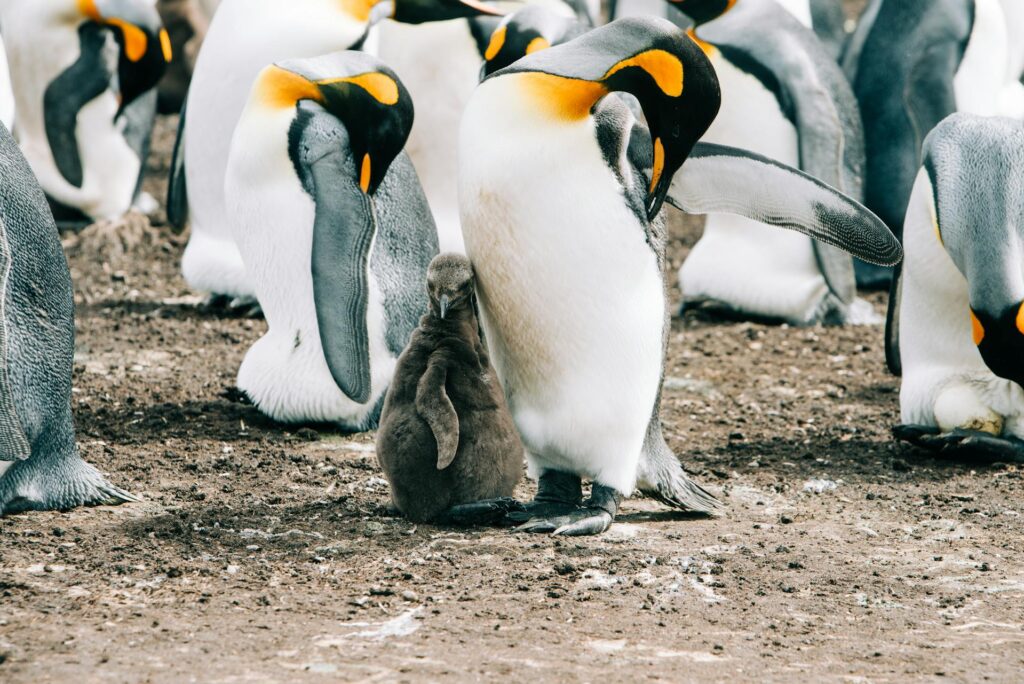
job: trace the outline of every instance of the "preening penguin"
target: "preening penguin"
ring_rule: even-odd
[[[720,93],[714,69],[700,47],[668,21],[633,17],[602,26],[564,44],[535,52],[488,76],[476,90],[465,113],[460,136],[460,207],[466,246],[476,274],[482,326],[526,451],[531,474],[539,478],[538,494],[524,516],[535,516],[523,529],[570,534],[593,534],[608,528],[622,498],[636,488],[682,510],[714,511],[720,503],[686,476],[663,436],[658,414],[667,332],[663,225],[657,217],[666,198],[690,212],[729,210],[801,230],[887,264],[899,260],[900,246],[880,222],[852,200],[797,171],[738,150],[712,146],[693,156],[691,152],[718,112]],[[622,99],[604,96],[620,90],[636,96],[651,129],[639,126]],[[581,502],[581,476],[593,480],[592,498]]]
[[[1008,62],[1006,24],[999,0],[874,0],[866,11],[844,58],[844,67],[859,103],[864,125],[866,159],[864,201],[899,237],[913,185],[921,164],[922,142],[929,131],[948,115],[958,111],[984,115],[997,115]],[[858,284],[865,287],[884,287],[890,282],[891,270],[858,265]]]
[[[97,470],[83,461],[76,446],[71,407],[71,384],[74,347],[74,306],[70,275],[55,226],[42,191],[11,135],[0,125],[0,296],[4,297],[0,311],[0,515],[26,510],[62,510],[88,504],[115,504],[135,498],[109,483]]]
[[[214,16],[198,57],[181,127],[168,200],[170,222],[182,228],[190,218],[192,232],[182,260],[182,273],[193,288],[231,297],[250,297],[256,295],[231,234],[231,221],[225,203],[223,189],[231,137],[257,74],[268,64],[287,59],[310,57],[359,46],[373,22],[390,14],[396,21],[414,23],[471,16],[492,11],[476,0],[372,0],[348,2],[328,0],[222,0]]]
[[[722,0],[688,0],[679,6],[697,22],[696,37],[708,54],[722,84],[722,109],[703,140],[748,149],[802,170],[856,199],[861,199],[864,158],[862,129],[855,98],[839,66],[829,57],[816,37],[772,0],[741,0],[723,5]],[[686,305],[707,304],[739,315],[803,325],[877,322],[877,318],[869,304],[857,298],[852,258],[836,248],[789,231],[763,231],[763,226],[742,216],[709,215],[703,235],[680,269],[679,278]],[[752,126],[751,112],[757,112],[757,124]]]
[[[904,226],[905,261],[901,272],[898,349],[889,351],[902,358],[901,425],[896,434],[928,447],[980,449],[1024,456],[1024,402],[1024,176],[1024,124],[1017,120],[954,114],[937,126],[924,142],[924,164],[917,176]]]
[[[471,265],[463,255],[443,254],[431,261],[427,278],[430,307],[401,357],[385,402],[377,438],[377,458],[390,483],[394,505],[406,516],[417,522],[437,520],[466,523],[496,521],[518,506],[510,497],[522,471],[523,448],[480,334]]]
[[[157,85],[171,57],[170,44],[152,0],[8,0],[0,5],[0,14],[17,106],[15,135],[38,180],[60,214],[77,221],[119,218],[131,208],[137,197],[155,114]]]
[[[427,305],[423,284],[429,262],[437,252],[436,230],[415,173],[402,148],[414,117],[410,97],[393,72],[371,56],[358,52],[342,52],[318,58],[285,61],[261,71],[236,129],[228,161],[225,194],[239,251],[252,278],[270,330],[248,351],[238,373],[238,385],[266,415],[284,422],[331,421],[353,432],[374,427],[395,363]]]

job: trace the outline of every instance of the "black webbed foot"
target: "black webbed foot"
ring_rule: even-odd
[[[1020,463],[1024,462],[1024,441],[1011,437],[1000,437],[984,432],[958,429],[944,433],[937,427],[914,425],[897,425],[892,432],[897,439],[942,456],[947,457]]]
[[[503,521],[508,525],[519,525],[535,518],[567,515],[579,508],[582,502],[582,483],[578,475],[555,471],[546,471],[539,476],[537,493],[533,501],[522,505],[521,510],[510,512]]]
[[[595,483],[592,488],[592,495],[579,507],[567,513],[550,516],[535,516],[515,529],[518,531],[536,533],[550,533],[554,535],[575,536],[595,535],[606,531],[614,520],[622,496],[613,489]]]
[[[438,524],[464,527],[483,526],[493,526],[503,524],[508,515],[525,510],[524,504],[510,497],[502,497],[453,506],[443,513],[437,520]]]

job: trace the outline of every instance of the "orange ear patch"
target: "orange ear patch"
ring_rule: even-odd
[[[681,95],[683,88],[683,66],[679,58],[666,51],[658,49],[652,49],[616,63],[604,76],[605,80],[620,70],[630,67],[639,67],[649,74],[663,92],[670,97],[677,97]]]
[[[379,72],[369,72],[352,77],[325,80],[316,82],[317,84],[326,86],[339,83],[350,83],[363,89],[382,104],[393,105],[397,103],[399,98],[399,92],[397,84],[390,76]]]
[[[305,99],[323,102],[323,97],[316,85],[305,78],[282,68],[273,65],[264,69],[258,78],[259,98],[266,105],[277,108],[292,107],[300,100]]]
[[[95,0],[78,0],[77,4],[80,12],[85,16],[94,21],[101,22],[102,18],[95,4]]]
[[[506,38],[507,30],[505,26],[500,26],[492,35],[484,55],[485,61],[491,61],[499,53],[505,42]]]
[[[974,310],[969,310],[972,329],[972,335],[975,346],[980,345],[983,340],[985,335],[985,331],[983,326],[973,311]],[[1021,317],[1018,315],[1018,326],[1020,323]]]
[[[165,29],[161,29],[159,35],[164,60],[169,63],[173,60],[173,51],[171,41],[168,33]]]
[[[105,23],[118,28],[122,31],[124,39],[124,52],[129,61],[134,62],[140,61],[145,55],[148,45],[148,39],[144,31],[134,25],[117,18],[107,19]]]
[[[714,45],[703,40],[698,37],[694,29],[691,28],[687,30],[687,36],[696,43],[699,48],[710,58],[714,56],[717,51]]]
[[[550,47],[549,41],[542,37],[536,37],[529,42],[524,53],[528,55],[533,53]]]

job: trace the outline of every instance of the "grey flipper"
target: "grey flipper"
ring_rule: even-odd
[[[89,102],[109,89],[111,82],[111,73],[103,54],[108,45],[108,40],[113,42],[108,30],[92,22],[85,22],[79,28],[80,54],[78,59],[48,85],[44,93],[43,104],[44,124],[48,142],[57,168],[68,183],[81,189],[83,181],[83,172],[76,134],[78,112]]]
[[[880,219],[860,204],[822,182],[800,171],[753,153],[724,146],[698,143],[688,159],[674,176],[667,201],[683,211],[696,214],[720,212],[736,214],[764,223],[794,230],[841,249],[867,262],[885,266],[895,265],[903,258],[900,243]]]
[[[902,292],[902,264],[895,266],[888,301],[885,332],[885,355],[887,368],[894,375],[898,377],[902,376],[902,364],[900,348],[900,334],[899,327]]]
[[[181,110],[176,138],[171,161],[167,200],[167,215],[169,223],[179,232],[184,229],[188,220],[188,200],[185,167],[184,150],[184,136],[187,105],[187,95]]]
[[[328,367],[337,386],[356,403],[365,403],[370,399],[371,383],[367,319],[369,280],[369,253],[376,229],[373,202],[356,184],[356,169],[345,128],[338,120],[321,109],[301,104],[290,132],[290,150],[304,184],[316,204],[312,243],[311,266],[314,300],[322,346]]]
[[[137,98],[122,111],[120,117],[124,122],[123,136],[130,149],[135,152],[140,162],[139,175],[133,197],[133,202],[138,199],[141,192],[146,169],[146,164],[149,154],[153,128],[157,111],[158,93],[155,88],[147,93]]]
[[[31,449],[16,410],[14,392],[8,368],[8,333],[6,303],[12,259],[12,253],[4,221],[0,217],[0,461],[21,460],[27,459],[31,454]]]
[[[862,176],[864,168],[863,130],[855,97],[839,66],[812,32],[771,0],[747,0],[720,18],[698,28],[697,36],[715,45],[726,59],[739,69],[759,79],[775,96],[783,112],[797,129],[801,170],[840,190],[858,201],[862,199]],[[852,258],[828,244],[814,242],[814,249],[819,268],[832,294],[845,305],[850,305],[856,297],[856,284]]]
[[[845,74],[851,84],[855,81],[859,64],[865,43],[873,28],[880,8],[884,0],[871,0],[857,21],[857,27],[847,40],[841,56],[840,63]]]

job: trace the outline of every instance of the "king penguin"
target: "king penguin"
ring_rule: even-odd
[[[905,260],[901,273],[898,349],[889,351],[901,356],[903,375],[900,398],[902,425],[897,435],[945,448],[976,447],[999,451],[999,442],[1019,459],[1024,456],[1024,336],[1024,122],[957,113],[937,125],[924,142],[924,165],[917,175],[904,225]]]
[[[921,161],[922,142],[929,131],[949,114],[959,111],[988,116],[999,113],[1000,94],[1005,87],[1008,58],[1006,24],[1000,0],[873,0],[866,10],[842,62],[860,106],[864,126],[866,159],[864,201],[900,237],[904,216]],[[892,271],[858,264],[857,279],[861,287],[888,287]]]
[[[679,6],[696,22],[695,36],[707,52],[722,84],[722,109],[703,140],[747,149],[799,168],[858,200],[862,198],[863,133],[856,101],[838,64],[830,58],[818,39],[773,0],[687,0]],[[835,248],[789,231],[769,231],[747,218],[725,214],[709,216],[702,236],[680,269],[679,280],[686,306],[707,304],[730,315],[802,325],[881,322],[868,303],[857,298],[852,258]]]
[[[171,59],[170,44],[152,0],[8,0],[0,5],[0,15],[17,107],[17,123],[13,133],[60,218],[76,223],[121,218],[137,200],[156,110],[156,86]]]
[[[664,225],[657,217],[666,198],[689,212],[734,211],[806,232],[884,264],[900,259],[900,245],[882,223],[854,201],[799,171],[747,152],[719,146],[693,147],[717,114],[721,97],[713,66],[700,47],[670,22],[653,17],[616,20],[559,46],[537,51],[488,76],[476,90],[463,117],[459,149],[460,209],[466,247],[476,273],[482,326],[527,453],[530,474],[539,479],[537,495],[522,517],[531,517],[520,529],[571,535],[600,533],[612,523],[622,497],[638,488],[666,503],[685,510],[712,512],[721,504],[686,476],[663,436],[658,412],[669,325],[664,280]],[[622,90],[637,98],[650,128],[639,125],[621,99],[604,96]],[[582,477],[592,479],[592,496],[582,501]]]
[[[231,137],[256,75],[268,64],[286,59],[312,57],[361,45],[372,22],[389,15],[397,21],[414,23],[470,16],[493,11],[476,0],[364,0],[349,2],[330,0],[223,0],[217,9],[197,60],[179,134],[168,198],[169,220],[181,229],[190,218],[191,233],[182,261],[182,273],[192,288],[236,298],[251,298],[256,294],[231,235],[231,222],[224,199],[224,180]]]
[[[16,109],[16,104],[11,80],[8,62],[6,54],[6,49],[3,42],[2,35],[0,35],[0,121],[10,132],[13,128]]]
[[[445,252],[462,252],[464,248],[458,216],[456,151],[460,117],[479,79],[480,62],[485,52],[487,40],[499,21],[497,17],[479,17],[416,25],[409,25],[394,21],[382,21],[377,30],[380,36],[376,53],[400,75],[418,106],[417,115],[406,149],[419,175],[437,224],[441,250]],[[560,0],[530,0],[530,4],[545,7],[564,17],[576,17],[574,10]]]
[[[225,194],[236,241],[263,308],[269,330],[247,353],[238,374],[238,386],[266,415],[284,422],[334,422],[350,432],[374,428],[397,360],[428,305],[423,285],[430,261],[438,252],[436,230],[414,169],[402,149],[413,121],[413,103],[395,73],[375,58],[360,52],[344,52],[318,58],[284,61],[265,69],[258,77],[234,134],[227,168]]]
[[[64,510],[86,504],[114,504],[136,499],[108,482],[98,471],[82,459],[76,446],[71,406],[72,367],[74,350],[74,307],[71,278],[46,198],[15,141],[4,127],[0,126],[0,357],[0,515],[27,510]]]

